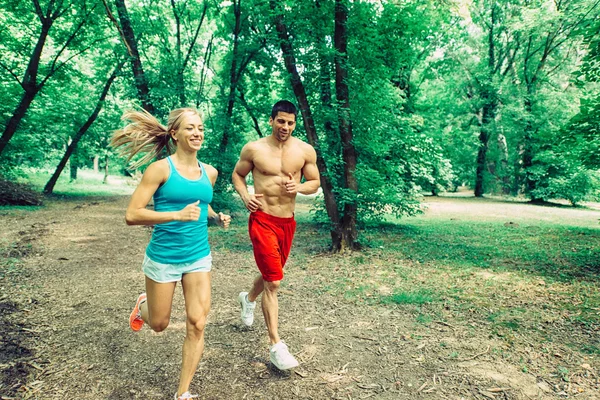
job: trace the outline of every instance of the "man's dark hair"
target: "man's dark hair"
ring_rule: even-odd
[[[278,112],[283,112],[287,113],[292,114],[296,117],[298,112],[296,106],[292,103],[290,101],[284,100],[280,100],[273,105],[271,114],[271,118],[273,119],[277,116]]]

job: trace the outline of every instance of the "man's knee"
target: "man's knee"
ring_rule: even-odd
[[[271,292],[275,292],[279,289],[281,281],[271,281],[273,282],[264,281],[264,287],[266,291]]]

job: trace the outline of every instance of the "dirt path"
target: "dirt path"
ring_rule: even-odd
[[[235,299],[238,292],[249,285],[255,272],[249,243],[227,243],[225,235],[212,240],[214,260],[213,285],[213,303],[206,334],[206,351],[191,388],[204,399],[472,399],[556,399],[554,388],[503,359],[502,354],[492,353],[489,348],[503,348],[483,330],[435,322],[428,327],[418,324],[400,308],[357,304],[322,290],[313,282],[316,276],[325,286],[328,275],[339,271],[318,269],[324,255],[311,255],[300,260],[312,268],[298,268],[298,260],[291,259],[286,284],[280,296],[280,333],[301,362],[301,366],[293,373],[280,373],[269,367],[264,322],[260,315],[252,329],[241,328]],[[126,226],[122,220],[127,198],[55,202],[36,212],[15,212],[2,216],[2,244],[17,240],[12,256],[22,256],[20,267],[6,273],[0,283],[0,332],[2,340],[0,398],[66,399],[171,399],[177,384],[181,346],[184,334],[183,299],[179,288],[176,293],[171,324],[165,332],[157,335],[146,328],[136,335],[129,330],[127,320],[132,303],[144,287],[140,265],[150,233],[148,228]],[[594,399],[598,381],[590,376],[586,390],[577,398]],[[448,346],[469,355],[459,359],[447,360]]]

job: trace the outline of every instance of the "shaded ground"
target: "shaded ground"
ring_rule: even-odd
[[[205,399],[544,399],[564,398],[597,399],[600,388],[598,354],[583,354],[557,342],[541,345],[520,337],[508,345],[504,338],[492,334],[481,322],[468,325],[449,311],[444,317],[425,324],[415,322],[411,307],[361,302],[328,286],[340,276],[347,276],[350,282],[356,269],[368,269],[373,276],[389,274],[387,261],[374,257],[357,266],[355,257],[332,257],[323,252],[327,238],[299,223],[301,242],[296,243],[280,298],[280,333],[302,364],[295,372],[281,373],[269,367],[264,320],[258,315],[253,329],[242,329],[235,297],[240,290],[247,288],[255,272],[249,240],[239,240],[245,228],[242,220],[225,234],[210,230],[214,258],[213,281],[213,303],[206,335],[206,351],[191,389]],[[8,260],[0,278],[0,398],[65,399],[171,399],[176,387],[185,326],[181,291],[177,289],[171,326],[160,335],[145,329],[136,335],[128,329],[127,319],[132,305],[144,285],[140,265],[151,231],[144,227],[127,227],[122,220],[128,198],[116,197],[52,202],[34,213],[21,210],[2,213],[0,239]],[[502,209],[502,202],[461,202],[456,199],[429,199],[426,217],[445,212],[449,218],[505,217],[532,219],[548,217],[549,213],[564,213],[557,217],[585,225],[600,216],[596,211],[554,208]],[[584,332],[558,332],[552,337],[583,334],[584,339],[597,344],[598,326]]]

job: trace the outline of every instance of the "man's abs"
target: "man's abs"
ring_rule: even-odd
[[[296,194],[291,194],[287,193],[284,184],[285,180],[290,179],[282,176],[266,176],[255,170],[253,174],[254,184],[254,188],[255,194],[261,194],[264,196],[259,199],[262,204],[261,211],[271,215],[284,218],[291,217],[294,215],[295,203]]]

